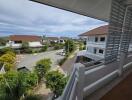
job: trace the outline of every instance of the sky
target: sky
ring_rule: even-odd
[[[70,12],[66,11],[56,8],[45,5],[30,1],[26,0],[0,0],[0,36],[5,36],[14,34],[17,35],[21,34],[26,35],[38,35],[55,36],[59,37],[61,36],[76,37],[80,34],[87,31],[92,29],[106,24],[105,22],[101,21],[91,18],[77,14]]]

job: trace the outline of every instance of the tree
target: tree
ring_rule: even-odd
[[[69,78],[65,77],[64,76],[64,75],[57,71],[50,71],[52,72],[48,72],[46,75],[46,86],[52,90],[54,94],[55,99],[56,98],[61,95],[65,86],[67,82],[67,79]]]
[[[25,94],[26,96],[26,94],[30,89],[37,84],[37,79],[38,79],[36,74],[34,73],[28,73],[20,72],[10,71],[2,75],[0,75],[0,93],[3,93],[1,94],[0,95],[0,100],[9,100],[7,99],[14,100],[18,100]]]
[[[41,80],[49,70],[51,67],[51,63],[52,63],[50,59],[42,59],[40,60],[36,63],[35,70],[38,76],[39,80],[40,82]]]
[[[65,50],[67,54],[68,54],[74,51],[75,49],[75,44],[73,40],[67,40],[65,43]]]
[[[84,44],[84,42],[80,42],[79,45],[79,50],[85,50],[86,48]]]

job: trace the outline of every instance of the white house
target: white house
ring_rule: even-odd
[[[36,48],[41,47],[42,47],[41,40],[42,42],[42,40],[41,36],[25,35],[12,35],[9,37],[9,41],[6,45],[6,46],[10,46],[9,47],[17,49],[17,48],[21,48],[23,42],[28,42],[29,46],[30,47],[34,48],[38,47]]]
[[[50,43],[60,43],[64,44],[66,40],[70,39],[67,37],[45,37],[44,41]]]
[[[105,50],[107,37],[108,29],[108,25],[103,25],[105,26],[101,26],[96,28],[84,33],[79,35],[79,36],[81,39],[85,39],[86,41],[86,50],[81,51],[76,55],[80,56],[84,56],[89,58],[93,60],[96,60],[103,59],[105,54]],[[130,51],[132,51],[132,46],[130,43],[129,50]]]

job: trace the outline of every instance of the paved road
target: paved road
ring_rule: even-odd
[[[55,53],[60,52],[64,50],[55,50],[53,51],[49,51],[41,53],[36,54],[32,54],[18,55],[17,57],[19,60],[17,64],[17,68],[19,68],[25,66],[30,70],[33,70],[34,67],[32,66],[35,66],[36,62],[41,59],[46,58],[50,58],[52,62],[52,65],[50,66],[55,67],[57,66],[57,61],[63,58],[65,56],[58,55]]]

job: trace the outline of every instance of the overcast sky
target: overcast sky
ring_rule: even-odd
[[[6,35],[17,34],[25,34],[38,35],[57,36],[70,36],[75,37],[79,34],[85,32],[98,26],[100,26],[105,24],[107,23],[98,20],[87,17],[73,13],[55,8],[37,3],[26,0],[0,0],[0,36]]]

